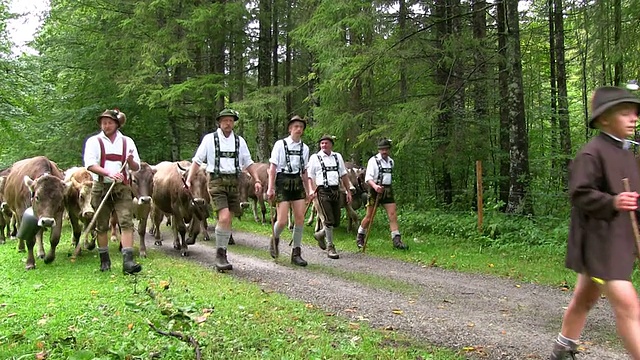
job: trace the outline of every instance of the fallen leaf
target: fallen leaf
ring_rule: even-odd
[[[195,322],[197,323],[195,324],[200,324],[205,322],[207,320],[208,316],[204,315],[202,316],[196,317]]]
[[[159,283],[160,288],[164,289],[165,290],[169,288],[169,284],[171,284],[167,281],[163,280]]]
[[[487,265],[490,267],[491,268],[495,267],[494,266],[494,264],[491,263]]]
[[[476,325],[473,323],[468,323],[467,326],[469,327],[473,327]]]
[[[399,309],[394,309],[393,308],[392,313],[398,315],[402,315],[403,313],[403,311]]]
[[[134,325],[133,323],[129,323],[127,327],[129,329],[127,330],[132,330],[134,326]]]
[[[43,360],[47,358],[47,354],[46,351],[42,351],[36,354],[36,360]]]
[[[517,288],[521,288],[521,285],[518,284],[514,286]]]
[[[348,308],[343,310],[345,311],[343,312],[354,313],[358,311],[356,309]]]
[[[48,319],[47,318],[43,318],[39,320],[38,320],[37,324],[39,325],[43,325],[47,323]]]
[[[360,327],[361,326],[357,323],[350,322],[349,324],[349,328],[353,330],[358,330]]]
[[[92,296],[96,296],[99,292],[96,290],[91,290],[90,293]]]
[[[382,330],[393,331],[394,329],[392,325],[388,325],[382,328],[384,329]]]
[[[305,306],[307,309],[313,309],[314,307],[314,305],[309,303],[306,303]]]
[[[9,313],[11,314],[7,314],[7,318],[13,317],[17,316],[17,313]]]
[[[45,345],[42,341],[38,341],[37,343],[36,341],[36,347],[41,350],[43,350]]]

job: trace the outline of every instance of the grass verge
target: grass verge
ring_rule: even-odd
[[[262,291],[259,286],[238,281],[227,275],[214,272],[180,259],[171,258],[151,249],[149,258],[141,260],[144,270],[138,277],[121,275],[121,258],[114,243],[110,246],[113,268],[112,272],[99,272],[99,260],[94,252],[84,252],[74,263],[66,256],[71,246],[60,245],[56,262],[48,265],[37,259],[37,268],[32,271],[24,271],[25,254],[16,253],[15,240],[10,240],[0,250],[0,359],[195,359],[195,350],[189,343],[155,332],[148,323],[163,331],[172,331],[193,337],[198,343],[205,359],[463,359],[452,351],[420,344],[393,332],[370,328],[366,322],[350,322],[317,309],[313,305],[291,300],[279,294]],[[63,235],[63,244],[71,243],[67,229]]]

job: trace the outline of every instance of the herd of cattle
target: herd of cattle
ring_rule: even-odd
[[[27,269],[35,269],[34,246],[38,244],[37,255],[47,263],[54,261],[56,248],[59,243],[63,220],[67,214],[73,233],[73,246],[77,245],[95,214],[91,202],[93,181],[90,172],[82,167],[73,167],[65,171],[61,170],[56,163],[43,156],[18,161],[10,167],[0,171],[0,244],[5,243],[7,237],[16,235],[25,210],[31,207],[41,229],[32,243],[27,242]],[[138,219],[139,251],[142,257],[146,257],[145,235],[149,217],[152,224],[148,232],[154,236],[156,245],[162,245],[160,225],[166,216],[173,229],[173,246],[184,256],[188,255],[188,245],[193,245],[201,232],[205,240],[209,239],[207,220],[211,215],[210,198],[207,189],[209,177],[204,166],[193,176],[190,189],[186,191],[183,185],[190,167],[190,161],[164,162],[154,165],[142,163],[140,169],[130,174],[134,217]],[[347,214],[347,228],[350,232],[358,222],[357,210],[365,203],[368,186],[364,180],[364,169],[350,163],[346,163],[354,201],[347,205],[343,191],[342,202]],[[244,172],[240,175],[239,188],[242,209],[249,208],[249,199],[253,200],[253,215],[256,222],[266,223],[265,195],[253,192],[255,181],[248,173]],[[307,222],[307,226],[316,221],[315,231],[321,229],[322,215],[316,216],[318,205],[316,201]],[[267,185],[269,164],[259,163],[258,172],[261,182]],[[45,254],[42,238],[44,229],[50,230],[50,251]],[[112,240],[117,240],[117,220],[112,213]],[[83,245],[88,250],[95,248],[95,235]],[[25,242],[19,239],[18,251],[25,251]],[[260,218],[258,212],[260,206]]]

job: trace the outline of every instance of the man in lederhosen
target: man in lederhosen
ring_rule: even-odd
[[[375,215],[374,208],[377,200],[377,204],[383,206],[388,216],[392,240],[394,248],[399,249],[408,249],[408,246],[402,242],[398,226],[395,201],[392,186],[392,176],[394,164],[393,160],[389,155],[391,145],[391,141],[387,139],[383,139],[378,144],[378,154],[369,159],[365,175],[365,182],[370,186],[369,198],[366,210],[366,214],[359,227],[356,241],[359,248],[363,248],[366,235],[366,230]]]
[[[289,120],[288,129],[290,136],[276,142],[273,147],[270,160],[269,179],[267,194],[270,201],[277,200],[277,222],[274,224],[270,248],[270,255],[274,258],[278,257],[280,236],[286,225],[289,208],[293,209],[294,220],[293,237],[293,247],[290,261],[297,266],[306,266],[307,262],[301,257],[301,247],[306,199],[310,194],[307,173],[305,167],[309,158],[309,147],[301,141],[301,137],[306,127],[306,121],[296,115]]]
[[[339,259],[333,241],[333,228],[339,225],[341,212],[340,195],[340,188],[339,184],[341,180],[345,189],[350,189],[350,184],[342,155],[332,151],[334,143],[333,137],[329,135],[325,135],[319,140],[320,150],[319,152],[310,156],[309,163],[307,169],[310,184],[310,188],[318,199],[319,210],[323,213],[325,220],[323,226],[324,238],[320,237],[316,237],[321,248],[327,248],[329,258],[334,259]],[[345,195],[347,203],[351,203],[351,193],[347,190]]]
[[[102,131],[98,134],[88,138],[85,144],[83,158],[85,167],[92,173],[93,180],[92,193],[92,207],[97,210],[109,188],[113,183],[113,189],[100,212],[95,214],[98,246],[101,263],[100,271],[107,271],[111,269],[111,264],[108,247],[108,236],[110,213],[115,210],[121,230],[121,239],[123,259],[123,274],[134,274],[140,272],[142,267],[134,261],[133,246],[133,235],[132,194],[127,174],[128,170],[137,171],[140,167],[140,160],[135,143],[131,138],[123,135],[120,130],[127,120],[124,113],[114,109],[105,111],[98,117],[97,122]],[[125,162],[127,166],[121,172],[120,169]]]
[[[254,191],[258,194],[262,191],[262,185],[256,172],[245,140],[233,132],[235,122],[240,118],[237,111],[229,109],[223,109],[216,118],[219,128],[215,131],[204,136],[192,160],[192,164],[185,183],[187,190],[191,185],[192,175],[197,172],[202,164],[206,162],[206,170],[210,176],[208,187],[214,209],[217,213],[217,224],[215,229],[216,243],[217,248],[215,266],[217,270],[231,270],[232,266],[227,259],[227,249],[231,232],[232,219],[235,214],[241,214],[238,186],[238,181],[241,171],[246,169],[256,180]]]

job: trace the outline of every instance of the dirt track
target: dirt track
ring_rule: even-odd
[[[228,258],[234,269],[228,275],[259,284],[263,288],[282,293],[354,321],[368,321],[373,327],[393,329],[435,345],[457,349],[471,347],[475,349],[468,352],[469,358],[496,359],[548,359],[550,347],[559,330],[562,314],[571,294],[554,288],[521,283],[487,276],[466,274],[434,268],[428,268],[393,260],[377,258],[359,253],[341,253],[340,260],[330,260],[320,248],[303,245],[302,255],[311,265],[307,268],[292,267],[289,262],[291,249],[288,245],[288,234],[284,233],[280,257],[277,262],[234,253],[234,246],[247,246],[268,251],[268,238],[259,235],[233,232],[238,245],[230,245]],[[590,314],[579,359],[628,359],[619,343],[609,343],[615,336],[615,325],[608,303],[602,300]],[[398,292],[364,286],[327,273],[326,268],[333,268],[340,272],[359,273],[391,279],[398,282]],[[200,242],[190,247],[190,256],[185,259],[198,262],[207,267],[213,267],[215,255],[215,242]],[[171,246],[171,241],[166,241],[162,248],[166,253],[180,256]],[[394,310],[401,310],[402,314],[394,314]]]

